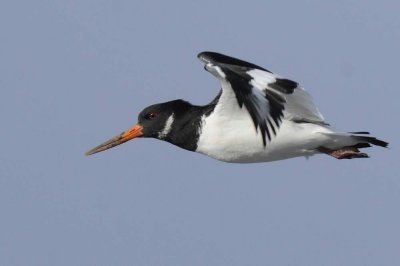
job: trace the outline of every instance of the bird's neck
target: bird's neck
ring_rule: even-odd
[[[165,136],[164,140],[182,148],[191,151],[195,151],[197,148],[197,144],[201,130],[202,123],[202,119],[210,114],[214,110],[215,104],[209,104],[204,106],[198,106],[192,105],[184,112],[177,114],[176,112],[174,115],[174,121],[171,128],[170,132]]]

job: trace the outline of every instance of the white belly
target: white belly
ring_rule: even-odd
[[[310,156],[319,152],[315,150],[329,140],[327,137],[319,132],[331,132],[331,130],[325,127],[309,123],[297,123],[284,119],[275,137],[274,135],[269,143],[268,138],[266,146],[264,147],[261,133],[256,131],[255,127],[246,109],[242,109],[237,106],[237,108],[228,112],[222,112],[233,114],[228,116],[217,115],[217,110],[208,117],[203,120],[203,124],[196,152],[204,154],[216,159],[227,162],[246,163],[265,162],[279,160],[301,156]]]

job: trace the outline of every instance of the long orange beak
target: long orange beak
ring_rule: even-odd
[[[111,148],[137,137],[143,136],[142,129],[143,131],[143,126],[137,124],[132,127],[111,139],[99,145],[85,153],[86,156],[91,155]]]

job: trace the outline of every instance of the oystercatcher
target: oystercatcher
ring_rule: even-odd
[[[236,58],[213,52],[203,52],[198,55],[199,59],[205,63],[205,69],[216,77],[220,82],[221,90],[214,100],[203,106],[197,106],[181,99],[153,105],[145,108],[139,115],[137,124],[113,138],[87,152],[87,156],[116,146],[137,137],[149,137],[169,142],[187,150],[201,153],[225,162],[244,163],[267,162],[301,156],[310,156],[316,154],[326,154],[338,159],[367,158],[367,154],[359,151],[360,148],[366,148],[372,145],[387,147],[388,143],[374,137],[368,136],[369,132],[339,132],[335,130],[326,122],[314,103],[310,95],[296,82],[279,76],[260,66]]]

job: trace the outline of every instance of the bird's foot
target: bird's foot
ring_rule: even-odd
[[[337,159],[344,159],[363,158],[368,158],[369,156],[365,153],[360,152],[357,148],[351,147],[344,147],[336,150],[332,150],[324,147],[321,147],[317,150],[323,153],[327,154]]]

